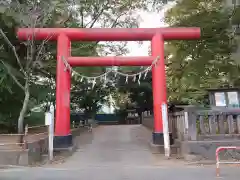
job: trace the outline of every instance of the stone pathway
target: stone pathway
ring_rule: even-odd
[[[0,174],[0,180],[28,180],[33,179],[40,180],[61,180],[65,179],[70,180],[75,180],[79,179],[84,180],[92,179],[97,180],[147,180],[145,179],[154,180],[176,179],[181,180],[197,180],[204,179],[206,180],[215,179],[215,166],[203,166],[189,165],[183,161],[175,159],[167,160],[161,155],[154,155],[149,150],[149,141],[151,137],[151,132],[147,129],[140,125],[116,125],[112,126],[100,126],[94,129],[92,133],[84,133],[77,139],[80,148],[70,157],[63,163],[49,165],[39,168],[18,168],[3,170]],[[221,178],[223,179],[232,180],[239,179],[240,172],[238,167],[223,167],[221,171]]]
[[[143,166],[164,165],[163,156],[156,155],[152,154],[149,150],[149,141],[151,138],[151,132],[143,126],[139,125],[115,125],[111,126],[99,126],[98,128],[94,129],[93,133],[86,133],[78,138],[79,148],[72,156],[68,158],[66,162],[62,164],[57,164],[50,167],[57,167],[61,168],[70,167],[79,167],[77,168],[92,166],[98,167],[103,166],[107,167],[108,166]]]

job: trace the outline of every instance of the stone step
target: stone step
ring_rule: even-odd
[[[163,154],[165,153],[164,149],[164,145],[158,145],[151,143],[150,144],[150,149],[153,154]],[[175,144],[171,145],[170,146],[170,153],[173,154],[178,154],[179,152],[179,146]]]

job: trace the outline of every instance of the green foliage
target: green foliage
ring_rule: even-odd
[[[209,88],[213,88],[235,86],[239,86],[239,68],[234,60],[231,59],[231,54],[237,46],[235,39],[236,38],[231,32],[230,20],[234,14],[236,19],[237,9],[233,12],[225,7],[222,0],[211,0],[207,1],[201,0],[183,0],[175,2],[177,4],[167,11],[165,15],[165,22],[174,27],[201,27],[201,39],[192,41],[187,40],[177,41],[170,41],[165,46],[166,66],[168,93],[168,101],[174,103],[178,103],[201,104],[206,105],[208,102],[208,95],[206,90]],[[131,102],[125,103],[125,108],[130,104],[135,107],[147,108],[148,106],[151,110],[152,100],[151,75],[151,73],[146,81],[142,80],[140,85],[129,80],[128,86],[125,83],[125,79],[119,80],[119,85],[124,87],[119,87],[119,92],[123,93]],[[130,71],[141,71],[138,69],[131,67],[123,70]],[[125,102],[129,101],[125,99]]]
[[[117,91],[120,96],[116,96],[117,101],[118,99],[117,104],[121,110],[118,111],[124,113],[127,108],[131,109],[135,109],[139,112],[146,110],[152,109],[153,102],[152,99],[152,86],[151,73],[150,71],[144,80],[143,76],[145,76],[143,74],[139,84],[137,80],[134,83],[133,78],[129,78],[127,83],[126,84],[126,80],[123,76],[118,79],[118,91]],[[144,69],[132,67],[127,67],[129,68],[123,68],[121,69],[125,72],[129,72],[131,68],[132,70],[132,74],[143,70]]]
[[[233,14],[232,19],[232,24],[235,25],[239,25],[240,23],[240,6],[238,6],[234,8],[232,14]]]
[[[127,117],[128,116],[128,112],[127,109],[118,109],[118,111],[117,109],[115,113],[118,118],[119,116],[120,122],[124,121]]]
[[[25,124],[28,124],[28,126],[34,126],[41,125],[45,124],[45,113],[43,112],[31,112],[25,119]]]
[[[48,102],[55,102],[56,57],[56,43],[46,41],[46,43],[35,41],[31,43],[19,41],[16,36],[16,29],[19,27],[51,27],[55,28],[62,27],[79,27],[83,28],[104,27],[108,28],[121,27],[138,27],[138,17],[133,13],[137,10],[143,9],[148,11],[154,8],[160,9],[165,1],[147,0],[131,0],[133,1],[119,0],[114,2],[106,0],[95,1],[89,0],[82,1],[78,0],[71,1],[59,0],[19,0],[15,1],[10,1],[0,7],[0,19],[1,29],[9,40],[14,49],[9,44],[1,35],[0,38],[0,90],[1,94],[0,101],[0,122],[4,127],[16,129],[17,121],[19,114],[23,109],[24,105],[23,99],[29,91],[30,96],[26,111],[24,114],[26,123],[31,124],[37,124],[42,123],[43,114],[30,112],[32,108],[42,105],[48,106]],[[81,82],[77,79],[73,79],[72,84],[71,105],[74,110],[78,109],[82,109],[88,114],[92,115],[100,108],[102,103],[109,100],[105,97],[111,93],[116,95],[115,87],[110,83],[103,87],[101,86],[102,82],[97,82],[96,86],[91,90],[91,83]],[[96,42],[86,43],[88,42],[72,42],[72,56],[96,56],[107,55],[113,52],[117,55],[125,54],[127,50],[124,43],[111,43],[107,42],[103,44]],[[92,76],[103,73],[106,68],[96,67],[86,67],[82,68],[75,68],[76,71],[88,76]],[[135,98],[138,92],[137,87],[132,87],[131,97]],[[16,53],[19,58],[20,64],[16,59]],[[40,54],[39,48],[44,45]],[[149,94],[145,94],[142,98],[148,97]],[[35,49],[31,51],[29,56],[29,49]],[[30,86],[24,89],[26,84]],[[146,92],[142,88],[140,92]],[[23,69],[27,72],[24,75]],[[13,50],[17,50],[15,55]],[[20,63],[23,68],[21,70]]]
[[[167,70],[169,98],[170,101],[182,101],[192,103],[204,103],[206,96],[206,88],[216,88],[224,86],[230,86],[235,85],[235,83],[238,79],[239,70],[230,56],[234,47],[230,30],[229,18],[230,18],[229,10],[224,7],[223,1],[211,0],[212,1],[197,0],[193,1],[189,0],[178,1],[175,6],[166,13],[166,22],[172,26],[183,27],[201,27],[201,39],[196,41],[172,41],[167,44],[166,49],[168,57],[167,58],[168,65]]]
[[[9,1],[9,4],[0,7],[0,18],[1,28],[15,49],[21,63],[23,67],[27,72],[30,97],[25,114],[28,123],[35,120],[37,124],[39,118],[30,112],[31,108],[48,103],[45,102],[55,102],[56,59],[56,43],[46,41],[40,54],[39,48],[43,42],[33,42],[34,46],[32,44],[34,51],[29,58],[29,43],[20,42],[16,37],[16,29],[19,27],[79,27],[83,28],[104,27],[112,28],[115,27],[138,27],[138,17],[134,15],[134,11],[141,9],[149,10],[150,5],[154,5],[156,9],[161,6],[162,1],[140,0],[127,1],[123,0],[117,1],[113,3],[107,0],[93,1],[84,1],[76,0],[72,1],[54,0],[42,0],[38,1],[28,0],[20,0],[16,1]],[[0,74],[0,81],[1,85],[0,90],[1,94],[0,103],[1,108],[0,115],[0,122],[8,126],[16,126],[16,122],[19,116],[19,113],[23,107],[23,99],[26,94],[19,85],[26,85],[26,77],[21,70],[11,47],[1,35],[0,37]],[[83,109],[88,114],[94,114],[100,107],[102,103],[107,101],[106,96],[115,90],[112,84],[107,84],[106,87],[102,87],[100,82],[97,83],[93,90],[88,89],[91,84],[85,82],[81,83],[78,79],[73,79],[72,84],[72,103],[71,105],[73,109]],[[127,51],[124,43],[113,44],[108,42],[104,44],[97,42],[85,43],[87,42],[72,42],[72,56],[95,56],[106,55],[115,51],[118,55],[126,53]],[[75,68],[76,71],[88,76],[92,76],[104,72],[106,68],[96,67],[87,67],[82,68]],[[27,117],[26,114],[31,114]]]

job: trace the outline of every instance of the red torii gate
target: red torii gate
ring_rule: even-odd
[[[17,32],[18,39],[25,40],[33,38],[36,40],[43,40],[48,39],[53,41],[57,41],[57,62],[56,107],[55,132],[54,144],[55,148],[64,148],[72,146],[72,136],[70,130],[70,97],[71,75],[69,71],[64,71],[65,67],[62,57],[65,57],[68,63],[72,66],[147,66],[151,65],[153,60],[159,56],[160,60],[156,63],[158,64],[152,68],[152,85],[153,93],[154,121],[153,144],[164,144],[163,135],[163,127],[162,112],[161,108],[162,104],[167,104],[167,94],[164,58],[164,40],[179,40],[200,39],[200,28],[119,28],[93,28],[89,29],[77,28],[20,28]],[[148,57],[71,57],[71,41],[148,41],[151,40],[151,45],[152,55]]]

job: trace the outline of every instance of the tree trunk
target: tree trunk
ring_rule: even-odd
[[[29,90],[29,86],[28,82],[26,82],[25,87],[25,95],[21,111],[20,112],[18,119],[18,134],[23,134],[24,132],[24,118],[27,111],[27,109],[29,101],[30,95]]]

